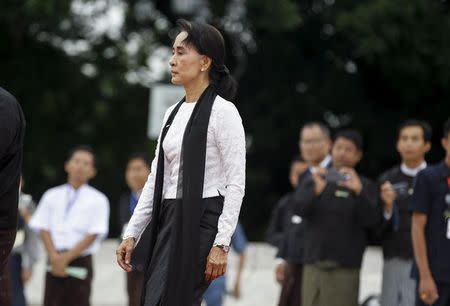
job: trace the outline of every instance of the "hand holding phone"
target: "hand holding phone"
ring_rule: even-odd
[[[349,176],[333,168],[331,168],[326,172],[325,177],[326,181],[332,183],[336,183],[340,181],[345,181],[349,179]]]

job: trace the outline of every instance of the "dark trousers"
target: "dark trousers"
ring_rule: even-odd
[[[90,299],[91,285],[93,276],[92,261],[92,256],[85,256],[74,260],[68,265],[70,266],[87,268],[88,272],[87,278],[83,280],[71,277],[56,277],[47,271],[46,276],[45,290],[44,297],[44,306],[90,306]]]
[[[0,304],[1,306],[5,305],[9,306],[11,304],[11,300],[10,291],[11,293],[10,284],[9,270],[6,267],[9,255],[14,244],[15,239],[16,231],[15,229],[0,229]]]
[[[450,284],[436,283],[437,288],[439,297],[437,301],[433,304],[431,306],[450,306]],[[430,305],[425,304],[420,298],[418,290],[416,290],[416,306],[428,306]]]
[[[141,300],[142,290],[144,282],[144,278],[145,274],[143,271],[134,271],[127,273],[127,289],[129,301],[128,305],[131,306],[140,306],[141,304]]]
[[[279,302],[278,306],[301,306],[301,290],[302,284],[303,264],[287,263],[284,280],[282,286]]]
[[[11,283],[11,297],[12,301],[11,306],[26,306],[26,301],[24,291],[24,287],[21,276],[22,272],[22,258],[20,254],[14,253],[11,256],[9,263],[9,268]]]
[[[165,199],[162,204],[160,218],[160,227],[158,231],[157,241],[153,249],[153,255],[149,267],[149,278],[145,284],[146,288],[143,306],[163,306],[167,305],[164,298],[168,278],[171,237],[172,224],[174,220],[175,209],[176,205],[182,205],[179,200]],[[200,243],[199,256],[196,274],[197,281],[194,286],[194,295],[192,303],[186,301],[185,305],[194,306],[200,306],[205,292],[211,282],[206,281],[204,273],[206,265],[207,257],[212,247],[217,231],[218,220],[222,210],[223,201],[220,197],[203,199],[206,208],[200,222]],[[177,294],[171,292],[166,294]]]
[[[8,259],[9,255],[11,251],[15,241],[16,229],[0,229],[0,272],[2,272],[6,266]]]

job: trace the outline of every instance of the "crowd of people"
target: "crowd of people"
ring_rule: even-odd
[[[329,306],[358,305],[360,271],[364,249],[371,244],[380,245],[383,251],[384,263],[380,302],[382,306],[449,305],[450,291],[450,120],[445,123],[442,140],[447,155],[443,162],[433,166],[427,165],[426,154],[431,150],[431,128],[425,121],[409,120],[399,126],[396,147],[401,159],[399,164],[383,172],[375,182],[363,176],[355,169],[363,157],[363,138],[357,130],[340,130],[332,140],[330,131],[324,124],[317,122],[307,123],[301,128],[299,141],[300,153],[291,163],[289,177],[293,190],[280,199],[274,209],[267,233],[267,241],[278,248],[275,276],[281,287],[279,306]],[[94,151],[88,146],[78,146],[70,151],[64,168],[67,173],[67,183],[50,189],[41,198],[37,208],[30,196],[21,192],[19,199],[19,229],[8,266],[11,305],[25,306],[24,285],[31,277],[33,264],[38,260],[38,234],[47,252],[48,263],[45,281],[44,305],[89,305],[93,273],[92,258],[108,232],[109,216],[109,202],[105,195],[88,184],[96,174]],[[133,213],[150,171],[150,163],[145,153],[135,153],[130,156],[126,165],[125,178],[129,191],[123,194],[118,201],[119,221],[124,230]],[[135,269],[126,275],[129,306],[140,305],[144,274],[142,258],[137,247],[132,260]],[[247,242],[242,226],[238,225],[231,244],[239,256],[237,279],[232,292],[237,298],[240,294],[240,276],[244,265]],[[226,289],[224,276],[213,282],[203,297],[207,306],[222,305]]]
[[[376,181],[371,181],[355,169],[363,157],[363,139],[359,131],[350,129],[338,131],[332,141],[329,128],[318,122],[307,123],[301,128],[299,140],[300,156],[292,160],[289,177],[293,189],[278,202],[273,211],[267,234],[267,241],[278,248],[275,276],[282,288],[278,306],[358,306],[360,271],[364,251],[368,245],[380,245],[383,251],[384,263],[380,302],[382,306],[450,305],[450,118],[444,125],[441,143],[447,155],[440,164],[429,166],[426,161],[426,155],[431,148],[431,127],[426,121],[407,120],[399,126],[396,147],[401,159],[399,164],[383,172]]]

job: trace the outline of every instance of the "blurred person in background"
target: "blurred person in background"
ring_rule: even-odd
[[[95,177],[96,173],[94,152],[90,146],[80,145],[70,151],[64,167],[67,174],[67,183],[47,190],[43,195],[29,225],[35,231],[39,233],[48,257],[48,267],[45,280],[44,306],[89,306],[93,274],[92,255],[98,251],[101,241],[107,236],[109,223],[109,201],[104,194],[88,184],[91,179]],[[81,273],[72,273],[75,269]]]
[[[428,123],[416,120],[408,120],[401,124],[398,130],[397,145],[397,150],[401,158],[401,164],[394,167],[383,173],[378,180],[380,204],[383,210],[383,215],[381,227],[381,237],[384,259],[381,301],[381,306],[409,306],[415,304],[416,281],[411,277],[411,270],[413,262],[413,253],[411,237],[411,214],[409,208],[414,190],[414,180],[418,172],[426,168],[425,154],[431,149],[431,141],[432,131]]]
[[[167,110],[149,177],[125,232],[122,243],[116,251],[117,262],[127,273],[133,270],[130,259],[136,244],[149,224],[150,238],[146,275],[142,304],[148,306],[162,305],[167,306],[200,305],[204,294],[211,281],[225,274],[231,238],[237,224],[245,188],[245,164],[246,154],[244,129],[239,113],[233,102],[238,86],[225,65],[225,44],[222,34],[210,24],[178,20],[180,31],[173,44],[173,55],[170,62],[173,83],[184,87],[185,97]]]
[[[14,246],[10,258],[8,262],[11,282],[11,306],[23,306],[27,305],[25,295],[24,285],[31,279],[34,264],[38,261],[40,249],[38,236],[30,229],[28,225],[36,207],[31,195],[23,193],[24,183],[23,176],[21,179],[19,201],[19,214],[18,229]]]
[[[122,235],[133,213],[148,177],[150,173],[150,161],[149,161],[146,153],[134,153],[129,157],[126,168],[125,177],[127,185],[130,190],[121,196],[119,202],[119,221],[122,228]],[[142,293],[142,288],[144,281],[144,260],[145,252],[142,251],[146,248],[141,248],[142,244],[139,244],[133,253],[135,269],[131,272],[127,274],[127,281],[128,305],[131,306],[139,306]]]
[[[10,303],[10,293],[7,283],[7,274],[5,268],[8,257],[14,244],[16,232],[18,216],[18,207],[19,187],[22,163],[24,134],[25,132],[25,121],[23,113],[19,104],[15,98],[8,92],[0,87],[0,301],[6,304]]]
[[[248,245],[248,241],[242,226],[239,222],[231,239],[231,247],[238,255],[237,267],[236,272],[235,281],[232,287],[231,295],[237,299],[240,299],[241,295],[241,285],[242,273],[244,269],[245,262],[246,256],[246,250]],[[222,306],[224,297],[227,292],[226,287],[226,274],[211,282],[203,297],[206,304],[206,306]]]
[[[363,154],[363,142],[361,134],[354,130],[346,130],[337,133],[332,149],[332,168],[316,167],[310,177],[300,182],[295,194],[294,211],[302,217],[304,226],[304,262],[302,294],[302,306],[358,306],[359,276],[363,254],[367,244],[367,229],[380,221],[376,204],[376,188],[369,180],[360,176],[354,168],[361,161]]]
[[[286,225],[290,223],[290,221],[286,219],[289,218],[289,209],[290,207],[289,202],[292,195],[292,191],[284,195],[277,203],[273,209],[269,223],[266,233],[266,241],[273,246],[280,249],[282,238],[286,229]],[[289,172],[289,181],[293,190],[297,187],[299,176],[303,173],[308,169],[308,164],[299,156],[295,156],[291,162]]]
[[[286,223],[286,229],[283,235],[277,256],[276,278],[278,282],[282,284],[282,288],[279,301],[279,306],[296,306],[301,305],[302,296],[301,292],[302,284],[304,243],[304,228],[302,219],[298,214],[293,211],[295,198],[295,192],[290,197],[288,204]],[[331,166],[331,157],[329,154],[331,146],[330,130],[323,124],[318,122],[312,122],[304,125],[301,129],[299,135],[299,148],[303,159],[307,165],[307,169],[301,168],[303,171],[296,179],[292,177],[292,182],[296,187],[303,181],[309,178],[316,168],[327,168]]]
[[[416,178],[413,197],[411,202],[412,218],[412,237],[415,259],[412,274],[419,284],[416,293],[416,306],[428,305],[439,306],[450,306],[450,117],[444,125],[442,140],[442,145],[446,153],[444,161],[436,165],[431,166],[419,172]]]

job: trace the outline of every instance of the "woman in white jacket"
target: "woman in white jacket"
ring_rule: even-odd
[[[240,116],[232,101],[236,92],[236,84],[225,65],[225,47],[223,37],[217,29],[207,24],[181,20],[177,23],[181,29],[173,45],[173,56],[170,60],[172,83],[182,85],[185,90],[185,98],[167,110],[152,166],[152,170],[134,213],[124,234],[124,238],[116,252],[119,265],[126,271],[132,271],[131,254],[147,225],[149,235],[144,235],[149,241],[149,248],[142,304],[146,306],[195,306],[200,305],[203,294],[211,281],[225,273],[230,240],[237,223],[245,187],[245,136]]]

